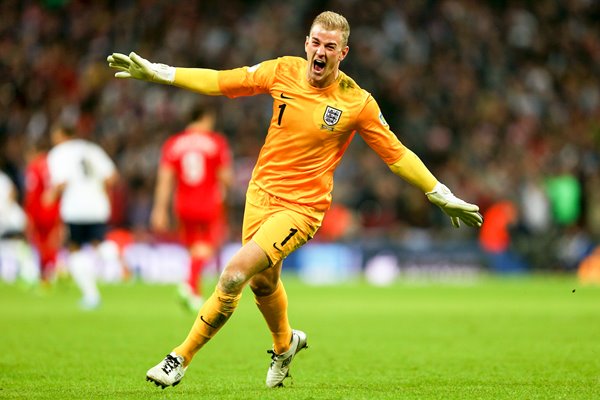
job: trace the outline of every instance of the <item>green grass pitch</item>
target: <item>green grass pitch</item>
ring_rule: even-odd
[[[271,342],[266,326],[253,302],[251,293],[247,289],[236,313],[218,335],[196,357],[179,386],[162,390],[145,381],[145,372],[184,338],[195,316],[179,307],[173,286],[134,284],[102,285],[103,307],[93,312],[80,311],[77,306],[78,292],[71,284],[64,282],[46,293],[26,291],[17,285],[0,284],[0,399],[438,399],[600,399],[600,288],[581,286],[571,277],[486,278],[468,285],[418,284],[399,283],[382,289],[359,282],[331,287],[308,287],[291,276],[285,278],[290,304],[290,318],[294,327],[307,331],[309,347],[295,359],[292,368],[293,382],[281,390],[263,387]]]

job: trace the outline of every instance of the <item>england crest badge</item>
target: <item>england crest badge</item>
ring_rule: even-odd
[[[327,106],[324,113],[323,118],[324,122],[329,126],[332,126],[338,123],[342,112],[341,110],[334,108],[330,106]]]

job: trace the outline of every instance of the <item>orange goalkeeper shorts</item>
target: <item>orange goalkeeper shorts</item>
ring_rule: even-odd
[[[315,210],[310,207],[286,201],[267,193],[251,181],[247,192],[242,232],[243,245],[252,239],[265,251],[272,265],[277,264],[313,237],[321,225],[325,212]]]

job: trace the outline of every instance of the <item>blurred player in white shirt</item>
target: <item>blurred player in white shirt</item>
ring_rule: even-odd
[[[16,236],[22,236],[25,228],[26,218],[24,213],[17,199],[17,190],[12,180],[4,172],[0,171],[0,237],[5,236],[9,237]]]
[[[6,266],[13,265],[17,267],[18,277],[28,286],[34,287],[39,282],[40,272],[34,254],[31,247],[25,239],[26,220],[26,216],[21,206],[18,201],[18,194],[17,189],[10,177],[0,170],[0,265]]]
[[[100,295],[96,282],[95,257],[89,252],[81,251],[85,245],[91,245],[94,250],[104,240],[111,211],[108,189],[118,179],[114,163],[101,147],[89,141],[75,137],[74,132],[65,126],[58,125],[52,128],[52,139],[54,146],[48,154],[48,166],[53,187],[52,196],[61,197],[60,215],[67,228],[69,255],[67,263],[71,275],[82,292],[81,306],[86,309],[93,309],[100,304]]]

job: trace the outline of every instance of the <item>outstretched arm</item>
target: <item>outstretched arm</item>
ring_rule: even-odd
[[[136,54],[134,51],[128,55],[117,53],[110,54],[107,58],[110,67],[116,70],[115,77],[120,78],[132,78],[152,82],[172,85],[198,92],[202,94],[215,96],[222,94],[219,88],[217,70],[198,68],[178,68],[158,63],[153,63]]]
[[[455,196],[446,186],[438,181],[418,157],[410,150],[406,148],[404,156],[400,160],[388,166],[394,173],[413,185],[421,189],[426,195],[430,202],[441,208],[445,214],[449,216],[454,227],[459,228],[461,220],[470,227],[480,227],[483,222],[483,218],[479,212],[478,206],[464,201]]]

